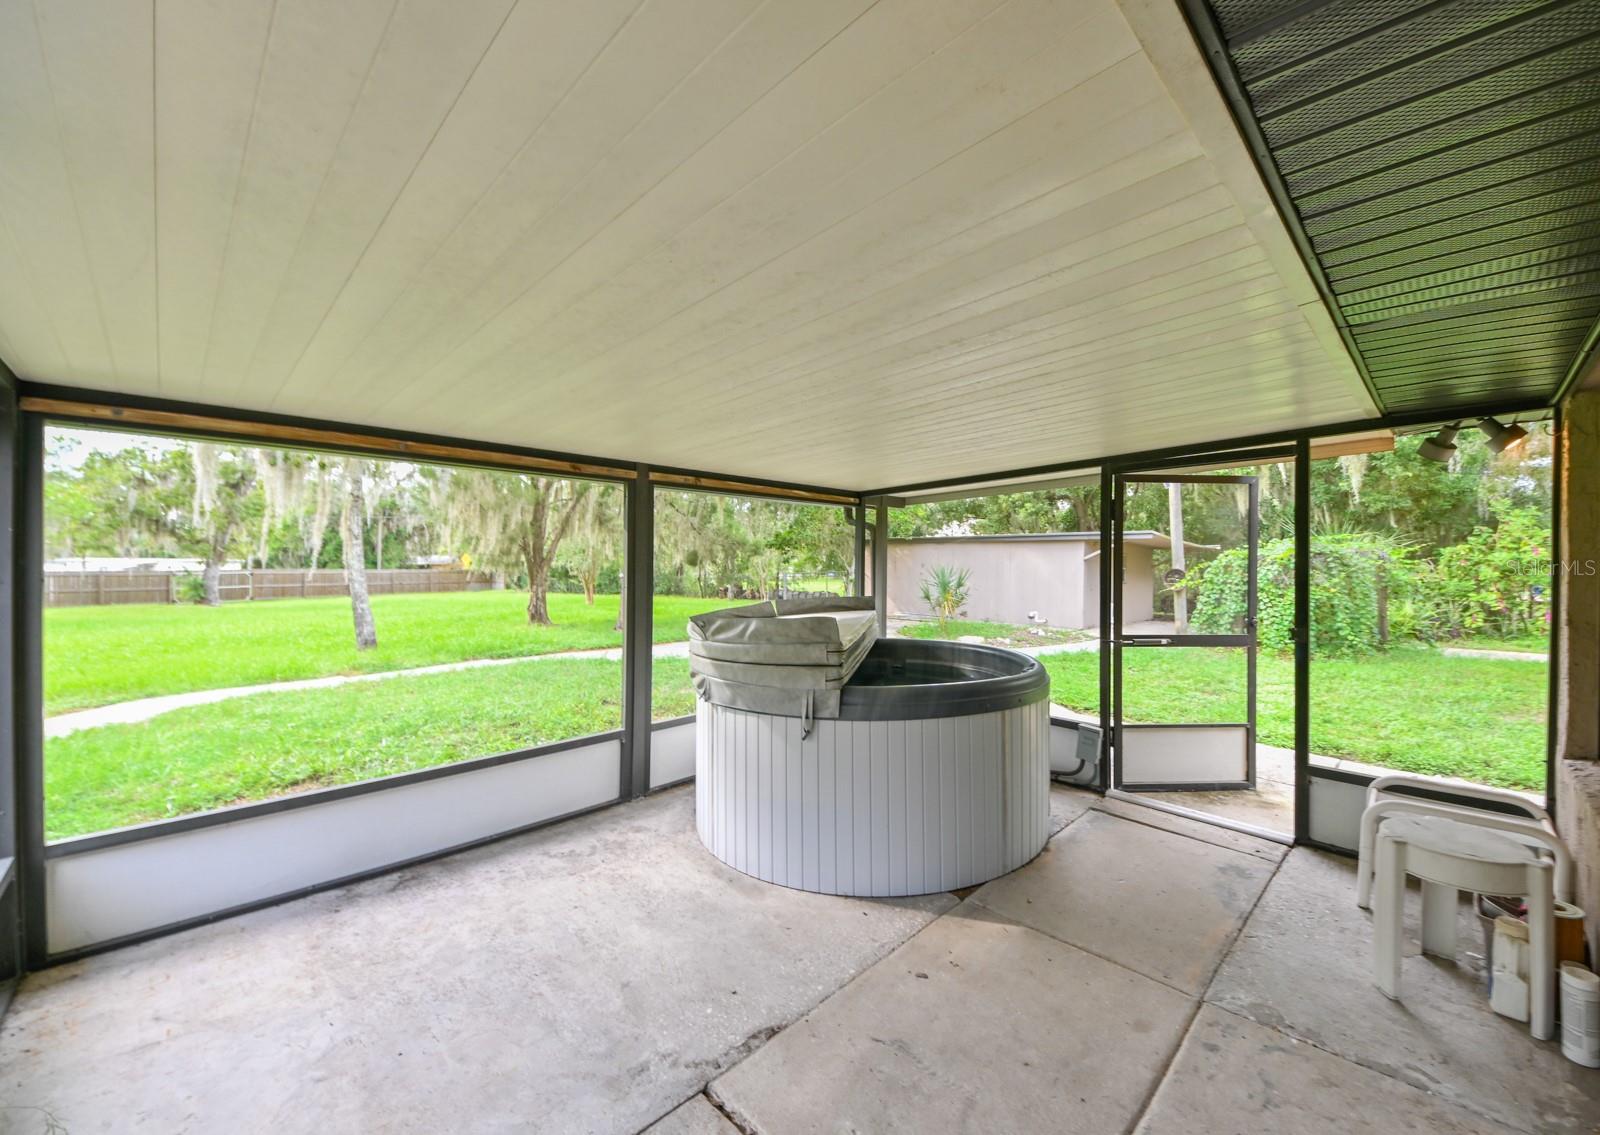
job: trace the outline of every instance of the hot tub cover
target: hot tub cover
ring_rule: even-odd
[[[831,598],[777,600],[700,614],[689,620],[691,672],[700,698],[736,708],[801,716],[838,716],[839,689],[847,683],[876,641],[876,616],[871,599]]]

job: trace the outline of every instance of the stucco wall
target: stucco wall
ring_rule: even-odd
[[[891,615],[927,616],[931,613],[919,594],[927,570],[941,564],[971,571],[969,600],[965,608],[969,619],[1024,624],[1030,611],[1042,613],[1051,626],[1078,629],[1098,625],[1098,571],[1097,542],[1069,540],[966,539],[894,540],[889,542],[888,609]],[[1124,594],[1131,621],[1150,619],[1154,589],[1150,548],[1128,546]]]
[[[1125,570],[1122,593],[1125,607],[1124,621],[1127,625],[1152,619],[1155,588],[1153,565],[1153,548],[1135,545],[1124,545]],[[1089,546],[1086,553],[1083,592],[1083,620],[1080,626],[1097,628],[1099,619],[1099,556],[1092,554],[1098,550],[1097,544]]]

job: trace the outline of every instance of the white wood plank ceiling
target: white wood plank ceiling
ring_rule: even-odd
[[[1175,6],[1162,0],[284,0],[134,0],[89,4],[0,0],[0,356],[25,379],[847,488],[884,486],[1369,416],[1373,409],[1272,209]]]

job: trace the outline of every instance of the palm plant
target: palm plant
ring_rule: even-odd
[[[959,614],[967,601],[969,589],[970,571],[945,565],[935,565],[926,570],[921,583],[921,597],[938,618],[941,635],[948,635],[948,621]]]

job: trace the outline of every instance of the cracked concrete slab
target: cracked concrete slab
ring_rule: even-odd
[[[560,1120],[565,1130],[632,1133],[666,1113],[776,1030],[803,1014],[956,902],[949,894],[882,902],[813,895],[757,882],[718,863],[693,834],[693,789],[681,789],[425,865],[30,976],[0,1026],[0,1093],[15,1120],[45,1108],[69,1131],[114,1130],[268,1132],[291,1130],[427,1132],[518,1128]]]
[[[1113,797],[1096,800],[1095,810],[1225,848],[1242,852],[1273,863],[1280,862],[1289,850],[1287,845],[1184,816]]]
[[[1190,995],[1199,997],[1276,866],[1255,856],[1093,810],[1051,840],[1043,853],[1028,865],[978,889],[968,901],[1166,983]]]
[[[1336,1131],[1343,1135],[1494,1135],[1504,1127],[1423,1091],[1208,1004],[1202,1008],[1140,1125],[1137,1135],[1191,1135],[1195,1132],[1258,1131],[1281,1135],[1320,1135]]]
[[[742,1135],[738,1128],[728,1121],[703,1094],[698,1094],[649,1127],[640,1135]]]
[[[1475,928],[1464,913],[1462,965],[1409,956],[1401,1005],[1371,987],[1369,920],[1353,906],[1353,866],[1345,860],[1268,844],[1147,809],[1127,813],[1068,788],[1052,791],[1052,827],[1064,825],[1040,860],[957,903],[950,895],[878,902],[816,896],[762,884],[721,866],[694,839],[691,791],[681,789],[490,847],[29,977],[0,1028],[0,1126],[10,1130],[432,1130],[537,1128],[700,1135],[802,1131],[1127,1131],[1143,1115],[1145,1133],[1371,1131],[1600,1130],[1600,1079],[1483,1004]],[[1227,953],[1201,1005],[1183,990],[1203,986],[1212,953]]]
[[[1465,903],[1459,933],[1461,949],[1456,963],[1420,956],[1416,943],[1417,895],[1410,896],[1410,946],[1403,970],[1400,1002],[1390,1000],[1377,990],[1371,978],[1371,916],[1355,906],[1354,862],[1304,848],[1290,853],[1206,995],[1206,1001],[1416,1087],[1517,1130],[1543,1135],[1566,1131],[1594,1131],[1600,1123],[1600,1075],[1564,1060],[1557,1043],[1531,1041],[1526,1026],[1491,1012],[1482,980],[1481,936]]]
[[[1036,1131],[1117,1132],[1127,1131],[1177,1047],[1196,1005],[1177,991],[968,903],[936,922],[714,1083],[709,1091],[740,1124],[759,1132],[987,1133]]]
[[[1050,792],[1050,832],[1053,836],[1092,808],[1100,798],[1094,792],[1052,784]]]

